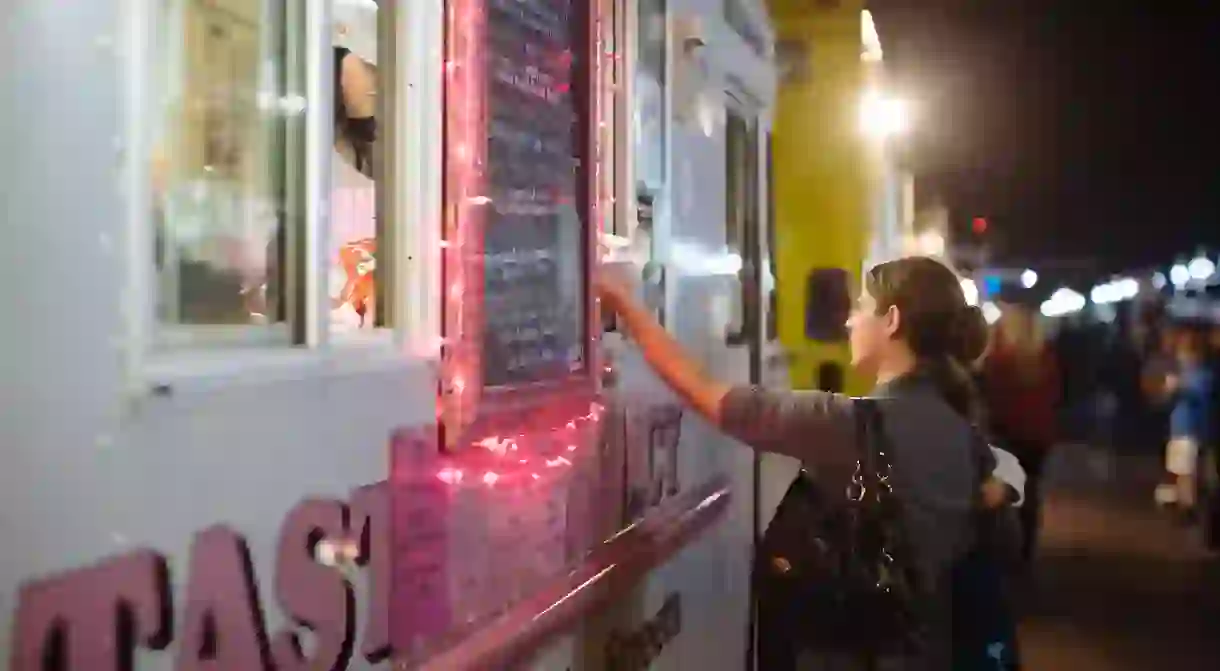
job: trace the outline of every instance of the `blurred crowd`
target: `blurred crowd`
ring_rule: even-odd
[[[1220,326],[1207,323],[1176,321],[1155,306],[1143,306],[1142,312],[1125,314],[1109,322],[1081,320],[1056,324],[1053,334],[1043,330],[1048,323],[1023,305],[1006,305],[992,329],[990,348],[977,367],[978,385],[986,399],[992,439],[1019,458],[1028,473],[1027,505],[1023,512],[1029,553],[1036,535],[1042,476],[1047,456],[1055,445],[1084,444],[1126,454],[1155,454],[1163,458],[1164,472],[1154,500],[1190,521],[1220,517],[1220,501],[1214,445],[1220,418],[1220,391],[1215,382],[1220,376]]]

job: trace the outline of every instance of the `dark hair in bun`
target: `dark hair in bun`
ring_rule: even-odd
[[[988,326],[980,308],[976,306],[966,306],[959,313],[953,326],[953,338],[951,356],[958,361],[968,366],[977,361],[985,352],[988,341]]]
[[[867,291],[874,298],[879,314],[895,306],[901,315],[899,335],[919,360],[921,367],[930,374],[947,403],[972,422],[980,421],[981,408],[969,369],[985,352],[988,338],[987,324],[979,308],[967,304],[959,278],[950,268],[936,260],[924,257],[907,257],[876,265],[867,272],[865,280]]]

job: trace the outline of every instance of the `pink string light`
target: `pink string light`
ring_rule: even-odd
[[[475,453],[462,453],[449,457],[436,473],[436,478],[445,484],[455,487],[465,484],[464,469],[456,464],[470,465],[476,463],[487,466],[479,481],[486,486],[505,486],[524,481],[538,481],[542,477],[537,471],[526,469],[533,461],[531,457],[516,456],[522,444],[532,447],[527,452],[537,455],[548,472],[576,467],[577,463],[571,456],[580,451],[581,444],[591,444],[595,441],[604,406],[598,402],[592,402],[578,415],[554,429],[520,433],[509,437],[497,435],[487,436],[474,440],[471,445],[479,450]],[[564,454],[547,454],[554,449],[561,449]],[[548,446],[562,446],[562,448],[548,448]]]
[[[438,404],[438,420],[460,432],[476,417],[482,391],[483,273],[483,241],[488,207],[492,205],[487,176],[488,118],[484,49],[489,35],[487,0],[448,0],[446,7],[446,34],[443,73],[446,96],[444,119],[446,138],[444,211],[439,249],[442,262],[443,309],[442,394]],[[475,454],[445,457],[436,478],[452,486],[463,484],[462,469],[480,469],[482,484],[499,486],[519,478],[539,479],[539,473],[528,469],[532,459],[548,465],[548,472],[572,468],[581,446],[595,443],[603,406],[592,401],[550,428],[534,426],[499,435],[486,435],[468,443]],[[592,190],[587,221],[594,234],[603,227],[602,209],[613,194],[612,171],[601,169],[605,149],[613,131],[605,122],[604,89],[614,85],[604,77],[616,56],[603,39],[600,12],[592,3],[589,16],[590,40],[586,46],[589,59],[590,105],[588,109],[593,145],[587,176]],[[602,369],[596,354],[600,326],[596,298],[589,294],[587,349],[591,375]],[[530,84],[562,92],[572,84],[570,77],[551,74]],[[561,73],[571,66],[575,55],[565,51],[555,55]],[[588,236],[595,250],[597,234]]]

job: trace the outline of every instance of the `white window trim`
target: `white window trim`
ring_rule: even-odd
[[[119,186],[121,195],[125,195],[126,271],[123,296],[121,301],[125,330],[119,346],[126,385],[135,391],[149,349],[152,321],[155,312],[153,288],[156,283],[149,255],[154,248],[153,222],[148,204],[151,200],[151,167],[147,157],[152,156],[152,144],[145,123],[155,107],[149,93],[150,52],[154,10],[152,0],[124,0],[122,7],[122,36],[118,43],[125,46],[122,78],[125,116],[123,124],[123,166]]]
[[[773,351],[782,351],[778,315],[772,316],[771,292],[776,291],[777,301],[774,312],[778,312],[778,272],[773,273],[772,269],[778,270],[778,264],[772,244],[776,238],[776,221],[773,210],[774,204],[770,196],[774,195],[774,187],[772,170],[773,154],[769,145],[773,140],[773,131],[772,120],[767,116],[760,116],[756,131],[758,135],[758,144],[760,243],[759,261],[762,265],[759,273],[770,276],[770,282],[762,281],[759,286],[761,341],[763,345],[764,356]],[[776,319],[776,333],[773,339],[768,337],[768,325],[772,319]]]
[[[638,0],[614,0],[621,31],[616,37],[616,46],[620,54],[621,81],[615,121],[615,146],[620,150],[614,194],[626,235],[633,243],[637,242],[638,220],[639,177],[636,170],[637,152],[637,137],[635,119],[637,98],[636,81],[640,50],[640,8]],[[664,0],[665,41],[662,68],[662,115],[663,129],[660,149],[663,153],[660,182],[647,184],[654,196],[649,261],[663,264],[667,275],[663,309],[665,315],[675,315],[677,296],[676,285],[681,269],[674,262],[674,250],[672,230],[673,202],[673,107],[674,77],[673,0]],[[666,318],[666,329],[675,329],[674,320]]]
[[[638,2],[625,0],[607,0],[607,4],[612,6],[614,21],[613,27],[614,47],[615,89],[611,91],[613,112],[612,143],[608,148],[611,153],[608,159],[613,169],[614,230],[605,232],[631,239],[638,225],[636,202],[633,133],[635,56],[634,51],[635,31]]]
[[[331,6],[330,0],[304,0],[306,19],[305,39],[306,77],[306,100],[310,102],[306,112],[305,152],[306,176],[305,196],[306,200],[305,243],[310,265],[302,275],[305,282],[305,347],[312,349],[328,345],[330,326],[329,263],[332,202],[332,163],[334,140],[334,123],[331,103],[334,99],[334,69]]]
[[[443,203],[442,183],[443,169],[443,99],[445,0],[395,0],[400,3],[397,31],[403,64],[397,123],[403,130],[396,174],[402,175],[398,213],[401,247],[395,266],[398,286],[405,290],[397,292],[397,304],[404,349],[435,363],[440,362],[441,306],[441,255]]]
[[[305,345],[291,347],[272,329],[241,326],[172,327],[158,334],[155,316],[156,278],[148,253],[153,247],[153,222],[149,207],[151,187],[149,114],[159,113],[149,90],[152,35],[160,26],[154,25],[154,0],[124,0],[125,87],[124,162],[120,186],[126,196],[126,279],[123,300],[125,331],[120,348],[127,396],[137,398],[178,390],[193,391],[221,390],[234,384],[265,383],[327,375],[374,373],[434,366],[439,360],[440,309],[438,300],[440,275],[439,224],[441,208],[441,145],[444,0],[399,0],[385,5],[396,9],[394,31],[400,48],[397,87],[400,102],[394,110],[399,141],[393,153],[399,198],[392,200],[397,227],[393,282],[398,287],[392,312],[399,317],[395,326],[352,335],[329,333],[328,252],[333,124],[328,103],[332,98],[330,0],[306,0],[306,100],[315,101],[306,112],[306,219],[304,243],[311,252],[305,272]]]

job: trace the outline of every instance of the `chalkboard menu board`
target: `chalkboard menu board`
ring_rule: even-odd
[[[483,381],[486,386],[516,385],[562,378],[585,369],[585,301],[589,191],[586,167],[589,104],[587,62],[588,0],[487,0],[486,82],[488,148],[486,170],[491,203],[484,230],[485,331],[483,341]]]

